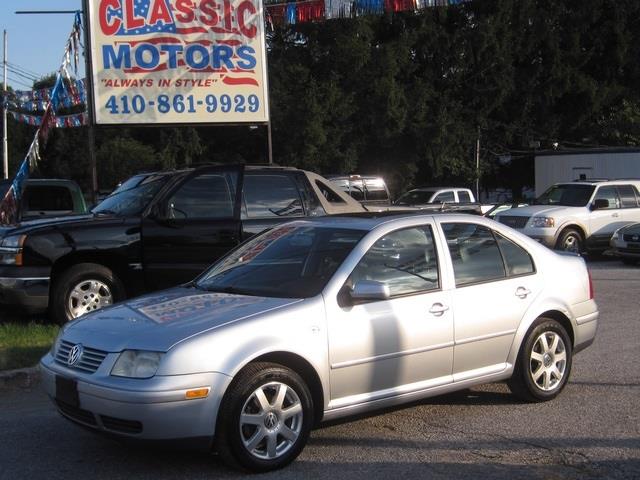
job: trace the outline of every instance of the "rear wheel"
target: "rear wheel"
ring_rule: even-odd
[[[508,384],[513,393],[526,401],[537,402],[550,400],[556,397],[565,386],[570,374],[572,362],[572,348],[569,336],[563,326],[553,319],[541,318],[531,328],[520,349],[513,375]]]
[[[219,454],[226,463],[255,472],[265,472],[283,467],[293,461],[303,449],[307,441],[313,421],[313,412],[311,396],[307,386],[299,375],[284,366],[271,363],[256,363],[248,366],[235,378],[224,397],[218,416],[218,422],[216,430],[216,443]]]
[[[124,287],[115,274],[108,268],[102,265],[90,263],[83,263],[72,266],[61,274],[54,284],[51,302],[52,312],[55,322],[63,324],[80,316],[110,305],[125,298]]]
[[[563,230],[556,244],[556,249],[570,252],[578,254],[582,253],[584,249],[584,240],[580,232],[573,228],[568,228]]]

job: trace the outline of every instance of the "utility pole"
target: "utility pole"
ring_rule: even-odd
[[[4,72],[3,89],[3,100],[2,104],[3,120],[3,171],[4,179],[8,179],[8,145],[7,122],[7,107],[8,109],[7,98],[8,91],[7,84],[7,58],[8,42],[7,31],[4,29],[4,45],[3,68]]]
[[[475,154],[476,164],[476,183],[475,187],[476,201],[478,202],[480,201],[479,196],[479,192],[480,170],[480,128],[478,125],[477,131],[476,150]]]

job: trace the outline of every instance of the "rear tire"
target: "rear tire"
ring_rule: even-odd
[[[298,456],[306,444],[313,422],[313,404],[311,394],[303,379],[295,372],[281,365],[272,363],[255,363],[249,365],[236,376],[225,394],[218,415],[216,430],[216,446],[221,458],[230,466],[254,472],[265,472],[281,468],[289,464]]]
[[[88,263],[81,263],[71,267],[63,272],[55,281],[52,289],[51,310],[54,321],[59,324],[63,324],[82,315],[111,305],[125,298],[125,290],[120,280],[110,269],[100,264]]]
[[[572,348],[571,341],[564,327],[558,321],[542,317],[532,325],[520,349],[512,377],[508,382],[508,386],[515,395],[526,401],[533,402],[539,402],[551,400],[559,394],[567,383],[570,374],[572,363]]]

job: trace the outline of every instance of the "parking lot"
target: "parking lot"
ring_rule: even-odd
[[[640,343],[640,267],[626,266],[615,260],[604,258],[589,261],[602,317],[595,344],[575,357],[570,383],[557,400],[542,404],[525,404],[513,398],[504,384],[491,384],[451,395],[436,397],[416,404],[347,422],[325,426],[313,432],[308,445],[296,462],[284,470],[263,476],[270,478],[468,478],[543,479],[640,478],[640,415],[638,411]],[[27,478],[147,478],[156,480],[174,478],[227,478],[240,476],[210,455],[125,446],[82,430],[59,417],[46,397],[38,389],[0,391],[0,479]]]

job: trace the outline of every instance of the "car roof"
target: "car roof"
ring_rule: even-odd
[[[428,214],[417,210],[415,211],[401,212],[395,211],[373,212],[369,212],[346,214],[342,214],[318,217],[291,222],[294,223],[301,223],[327,227],[345,228],[357,230],[363,230],[370,231],[381,225],[394,222],[400,222],[413,219],[420,220],[432,220],[436,217],[441,220],[450,221],[470,220],[476,222],[484,224],[488,220],[483,217],[476,215],[456,213],[443,213],[431,212]]]

